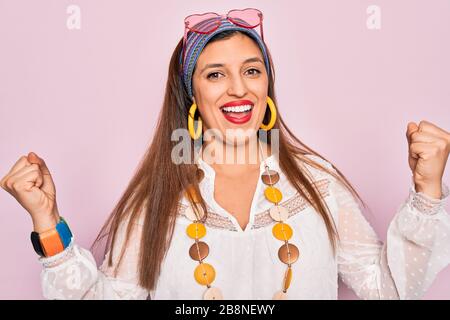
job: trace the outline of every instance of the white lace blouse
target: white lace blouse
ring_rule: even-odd
[[[279,171],[280,179],[276,185],[283,193],[282,205],[290,212],[287,222],[293,229],[293,236],[289,241],[297,246],[300,252],[300,259],[292,265],[293,277],[288,293],[288,299],[338,299],[338,276],[362,299],[417,299],[422,297],[438,273],[450,263],[450,217],[444,207],[449,194],[449,187],[443,182],[441,199],[433,199],[422,193],[416,193],[412,182],[408,196],[394,215],[387,232],[387,241],[383,244],[362,214],[360,207],[350,192],[331,176],[309,165],[305,165],[311,173],[314,183],[325,198],[341,238],[336,255],[332,253],[325,225],[321,217],[297,192],[280,169],[276,155],[265,159],[270,168]],[[113,277],[112,268],[107,267],[108,252],[102,265],[98,268],[91,252],[77,245],[74,237],[69,247],[56,256],[39,259],[43,266],[41,281],[44,297],[48,299],[201,299],[206,287],[197,283],[193,274],[198,262],[191,259],[188,252],[193,240],[186,235],[186,227],[192,222],[183,215],[188,203],[184,197],[180,202],[173,238],[162,265],[162,270],[155,289],[150,292],[138,285],[137,267],[140,234],[144,219],[137,221],[117,277]],[[278,250],[282,242],[272,236],[273,221],[269,215],[269,209],[272,205],[264,196],[264,185],[260,178],[252,202],[249,223],[243,231],[237,220],[214,200],[214,188],[215,170],[199,158],[199,167],[204,170],[205,176],[199,187],[208,206],[207,235],[201,239],[209,245],[211,251],[204,261],[213,265],[216,271],[216,277],[212,285],[221,289],[224,299],[271,299],[281,288],[286,266],[278,259]],[[113,256],[117,258],[124,239],[125,221],[119,229],[118,241]],[[332,169],[329,163],[315,156],[309,157]],[[265,168],[262,162],[260,169],[262,174]]]

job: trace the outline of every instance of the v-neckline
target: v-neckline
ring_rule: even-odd
[[[205,175],[204,179],[200,183],[200,187],[202,190],[202,195],[206,197],[211,206],[220,214],[230,219],[237,230],[241,233],[249,233],[254,224],[255,214],[255,208],[258,203],[263,185],[261,178],[261,175],[265,170],[264,160],[260,163],[259,176],[253,197],[251,202],[249,219],[245,229],[242,228],[235,216],[222,207],[216,200],[214,196],[216,173],[212,166],[207,163],[200,157],[198,157],[198,166],[204,171]],[[265,158],[265,162],[269,167],[269,169],[279,171],[278,163],[276,154],[273,154]]]

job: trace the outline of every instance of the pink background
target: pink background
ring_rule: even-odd
[[[328,158],[347,176],[374,212],[368,218],[384,242],[388,225],[400,204],[406,199],[411,175],[407,160],[406,126],[408,121],[427,120],[450,131],[450,2],[446,0],[422,1],[222,1],[194,0],[136,1],[10,1],[0,0],[0,177],[4,176],[19,157],[33,151],[45,158],[57,186],[59,211],[68,221],[80,246],[89,247],[129,180],[152,138],[155,122],[161,106],[170,55],[183,33],[183,18],[189,14],[208,11],[225,12],[233,8],[257,7],[264,12],[264,36],[274,57],[279,108],[288,124],[303,142]],[[28,239],[32,226],[28,213],[5,191],[0,189],[0,241],[2,248],[0,271],[0,299],[42,299],[39,276],[41,267]],[[426,295],[425,299],[450,299],[450,268],[446,268],[437,278]],[[68,30],[66,9],[71,3],[81,7],[81,30]],[[366,8],[373,4],[381,7],[381,30],[368,30]],[[341,285],[341,299],[355,299],[353,293]],[[450,176],[447,168],[444,178],[448,185]]]

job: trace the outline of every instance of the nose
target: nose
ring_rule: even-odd
[[[239,75],[233,75],[230,80],[229,85],[228,92],[227,90],[228,95],[241,96],[245,96],[247,92],[247,87],[245,82],[243,78]]]

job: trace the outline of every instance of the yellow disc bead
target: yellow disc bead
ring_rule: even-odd
[[[201,223],[191,223],[187,228],[187,233],[190,238],[195,239],[199,239],[205,236],[206,234],[206,230],[205,226]]]
[[[216,276],[215,270],[213,266],[207,263],[200,263],[195,269],[194,273],[194,277],[197,282],[202,285],[207,285],[212,283],[215,279],[215,274]]]
[[[282,222],[280,223],[275,224],[272,230],[274,237],[282,241],[288,240],[292,237],[293,231],[291,227],[287,224]]]
[[[270,186],[265,189],[264,194],[267,200],[268,200],[273,203],[279,203],[282,199],[282,194],[279,189],[276,188],[272,186]]]

